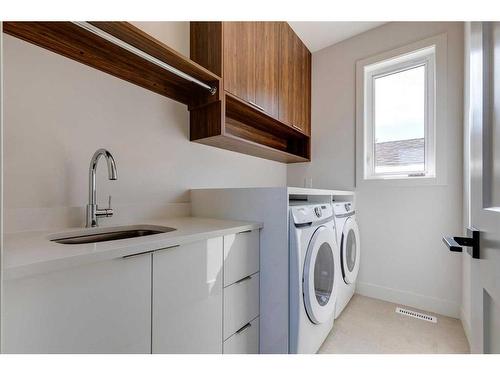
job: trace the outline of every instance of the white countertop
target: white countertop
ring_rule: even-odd
[[[290,187],[264,187],[234,188],[203,188],[191,189],[191,191],[257,191],[279,191],[289,195],[296,195],[337,196],[354,196],[356,192],[352,191],[341,190],[321,189],[311,188],[295,187]]]
[[[4,241],[3,275],[5,279],[18,278],[96,262],[163,248],[207,239],[250,230],[261,228],[263,224],[249,222],[220,220],[216,219],[190,217],[183,217],[162,220],[148,221],[133,224],[166,226],[176,228],[175,231],[135,238],[85,244],[60,244],[49,240],[49,237],[55,233],[61,234],[83,228],[71,228],[49,231],[34,231],[5,234]]]
[[[289,195],[320,195],[343,196],[351,196],[355,194],[354,191],[335,190],[321,189],[310,188],[292,187],[287,188]]]

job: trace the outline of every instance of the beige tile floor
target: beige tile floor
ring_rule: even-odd
[[[397,314],[395,310],[397,306],[403,306],[355,294],[337,321],[335,320],[334,327],[320,349],[319,354],[354,354],[358,353],[369,354],[418,353],[422,354],[445,353],[470,353],[469,347],[460,320],[442,316],[430,313],[437,317],[437,324]],[[412,310],[419,311],[418,309],[407,307]]]

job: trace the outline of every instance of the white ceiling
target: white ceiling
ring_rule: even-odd
[[[311,52],[315,52],[319,50],[366,31],[384,24],[386,22],[288,22],[297,35],[298,35]]]

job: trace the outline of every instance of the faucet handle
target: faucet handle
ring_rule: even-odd
[[[97,206],[95,209],[95,213],[96,217],[109,217],[113,216],[113,210],[111,207],[111,195],[109,195],[108,200],[108,207],[104,209],[99,209]]]
[[[110,194],[108,197],[108,206],[107,208],[102,211],[104,211],[104,215],[105,217],[109,217],[113,216],[113,210],[111,206],[112,197]]]

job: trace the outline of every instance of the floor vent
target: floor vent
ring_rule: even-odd
[[[434,323],[437,323],[437,318],[434,316],[429,315],[414,311],[398,307],[396,309],[396,313],[397,313],[415,318]]]

